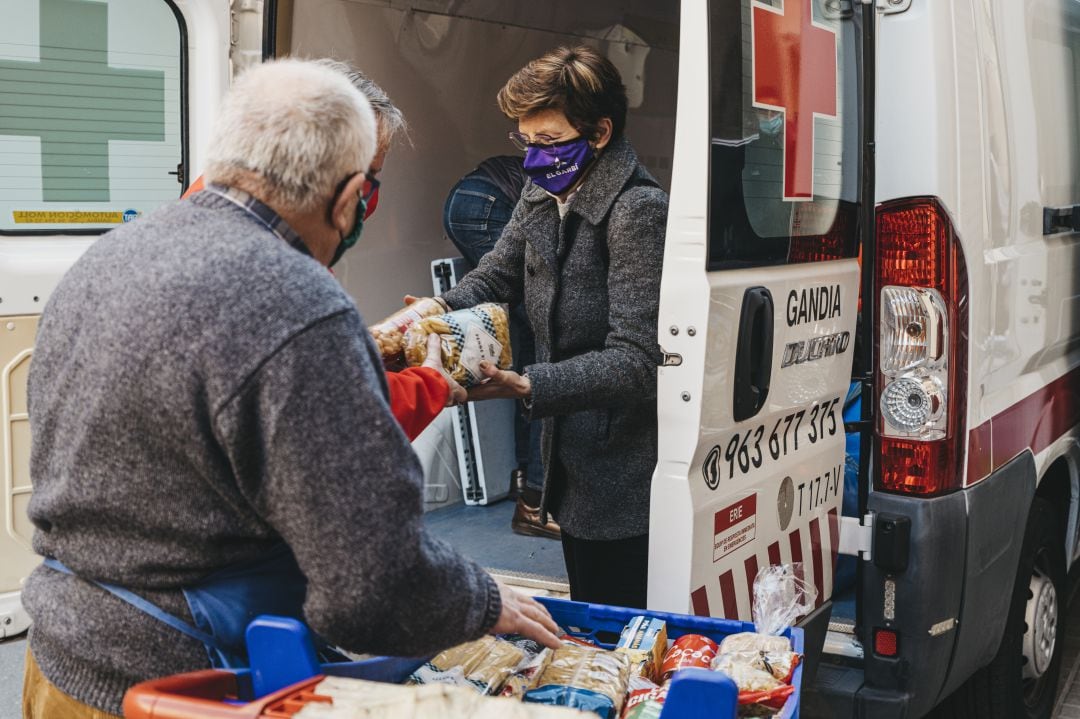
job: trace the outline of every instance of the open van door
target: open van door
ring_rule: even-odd
[[[845,468],[845,435],[842,411],[851,378],[859,307],[859,241],[863,203],[860,113],[861,24],[858,3],[811,0],[684,0],[682,13],[675,155],[658,332],[665,358],[658,384],[659,462],[652,489],[648,607],[751,620],[753,581],[761,567],[801,561],[806,580],[816,585],[819,605],[831,596],[837,555]]]
[[[23,580],[40,560],[31,549],[32,526],[26,514],[31,492],[29,465],[30,435],[26,386],[38,319],[60,277],[100,234],[124,222],[129,222],[180,196],[193,164],[201,165],[201,155],[189,155],[187,146],[200,147],[229,79],[229,3],[213,0],[0,0],[0,219],[0,558],[0,638],[25,631],[30,622],[18,600]]]

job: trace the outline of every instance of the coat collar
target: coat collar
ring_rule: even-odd
[[[617,197],[628,181],[639,169],[638,159],[634,150],[626,138],[622,137],[608,145],[596,160],[588,175],[571,202],[570,211],[578,214],[593,225],[599,225],[608,213]],[[523,194],[523,200],[534,203],[550,200],[554,204],[553,197],[536,184],[529,182]]]

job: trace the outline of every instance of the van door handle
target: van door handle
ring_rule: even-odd
[[[743,298],[738,335],[734,374],[733,417],[737,423],[755,416],[764,405],[768,395],[771,380],[774,312],[771,294],[766,287],[754,287],[746,290]]]

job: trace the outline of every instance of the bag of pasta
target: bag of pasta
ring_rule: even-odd
[[[404,361],[405,341],[405,334],[409,327],[425,318],[446,313],[449,309],[445,302],[438,298],[420,298],[380,322],[369,327],[369,331],[376,343],[385,363],[389,365],[399,364]]]
[[[405,335],[405,357],[410,366],[421,366],[427,357],[427,337],[433,333],[438,334],[441,340],[443,366],[452,378],[467,389],[485,382],[479,366],[482,361],[489,361],[502,370],[510,369],[512,365],[508,310],[507,305],[488,303],[470,308],[424,318],[410,326]]]
[[[525,653],[521,646],[489,635],[444,651],[420,667],[409,677],[408,684],[442,684],[469,687],[483,694],[497,694],[505,682],[523,661]]]
[[[524,702],[565,706],[595,713],[604,719],[613,719],[619,716],[628,690],[630,669],[630,661],[626,654],[613,652],[571,643],[564,643],[554,654],[536,682],[536,688],[529,690],[524,697]]]

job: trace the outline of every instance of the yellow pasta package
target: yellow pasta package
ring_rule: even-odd
[[[405,356],[409,366],[420,366],[427,356],[427,338],[433,332],[441,337],[442,357],[445,369],[458,383],[467,388],[481,384],[485,379],[478,366],[485,359],[504,371],[512,367],[512,355],[509,331],[509,313],[506,305],[490,303],[419,320],[410,326],[405,334]]]

